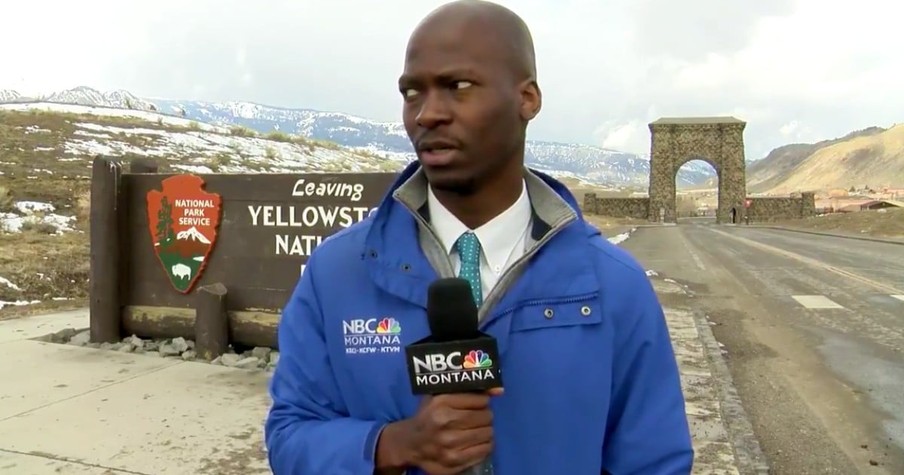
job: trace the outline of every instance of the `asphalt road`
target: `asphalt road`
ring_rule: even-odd
[[[670,226],[640,228],[622,246],[631,251],[647,268],[687,285],[695,294],[698,308],[706,313],[718,341],[724,346],[725,357],[737,390],[774,474],[838,473],[904,474],[904,246],[775,230],[694,223]]]

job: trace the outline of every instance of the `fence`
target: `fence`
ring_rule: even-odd
[[[159,173],[153,162],[134,160],[126,173],[121,162],[99,157],[93,162],[90,221],[90,329],[92,341],[112,342],[133,334],[143,338],[194,338],[198,355],[209,359],[225,352],[227,344],[277,348],[276,329],[282,306],[286,303],[307,261],[307,256],[324,238],[364,218],[375,208],[397,174],[389,173],[235,174],[183,174]]]

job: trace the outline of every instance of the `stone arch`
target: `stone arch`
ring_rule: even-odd
[[[702,117],[698,118],[661,118],[649,124],[652,137],[651,142],[649,193],[649,220],[676,223],[676,175],[681,166],[692,160],[704,160],[716,170],[718,180],[718,208],[716,218],[716,223],[729,223],[733,216],[735,223],[741,222],[745,213],[746,185],[746,170],[743,133],[747,122],[731,117]]]

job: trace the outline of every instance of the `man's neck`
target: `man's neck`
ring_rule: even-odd
[[[432,189],[438,201],[470,229],[476,229],[500,214],[513,205],[522,193],[523,181],[523,175],[510,173],[502,177],[491,185],[483,187],[475,193],[465,196],[451,192]]]

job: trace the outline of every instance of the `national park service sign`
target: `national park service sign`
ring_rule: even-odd
[[[219,194],[204,192],[204,182],[201,177],[190,174],[181,174],[164,179],[161,183],[162,190],[150,190],[147,195],[147,208],[150,234],[154,252],[171,284],[177,291],[186,294],[191,290],[202,274],[217,238],[222,200]]]

